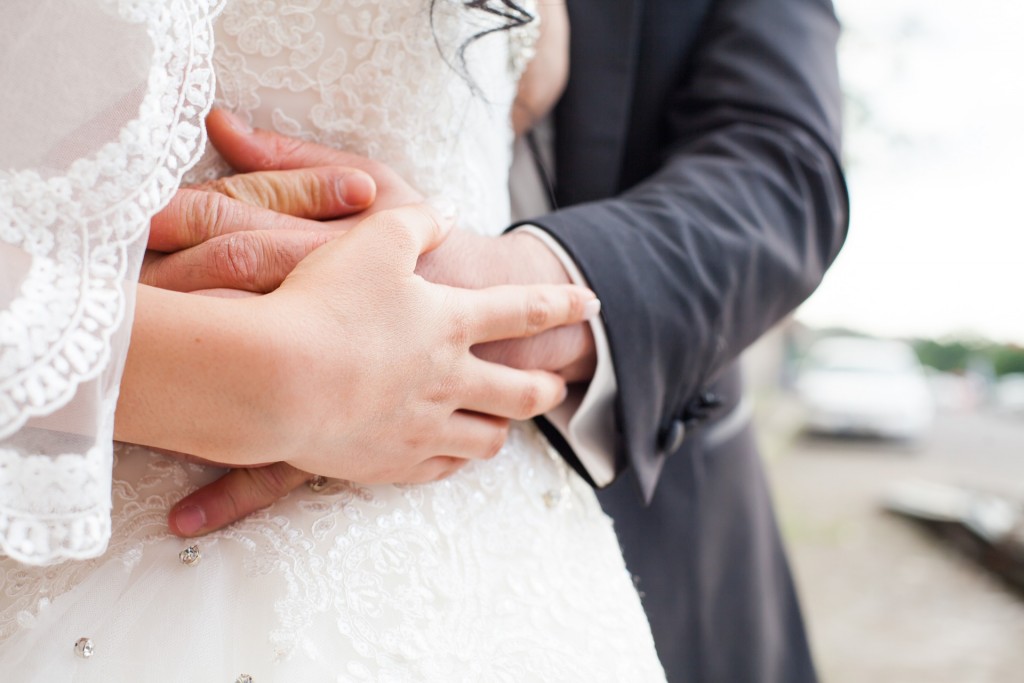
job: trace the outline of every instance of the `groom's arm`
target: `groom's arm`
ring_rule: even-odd
[[[665,134],[644,158],[631,157],[624,171],[632,187],[615,198],[584,203],[530,221],[548,231],[567,251],[601,299],[618,383],[614,412],[620,434],[616,445],[637,471],[646,495],[651,496],[662,461],[669,454],[672,428],[700,411],[701,396],[712,381],[742,350],[811,293],[843,244],[847,222],[847,201],[839,164],[839,91],[835,63],[837,24],[828,0],[724,0],[716,4],[702,29],[702,39],[679,72],[685,74],[668,96],[658,124]],[[591,108],[573,110],[596,93],[573,94],[571,87],[560,112],[559,125],[571,127],[576,119],[595,115]],[[589,169],[572,165],[585,157],[563,145],[559,150],[559,179],[566,184]],[[653,148],[667,149],[659,163]]]

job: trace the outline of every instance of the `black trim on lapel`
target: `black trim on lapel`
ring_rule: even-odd
[[[637,39],[642,18],[643,0],[568,0],[571,39],[570,52],[570,76],[566,91],[558,106],[556,144],[557,196],[561,206],[612,196],[617,191],[630,115],[638,51]]]

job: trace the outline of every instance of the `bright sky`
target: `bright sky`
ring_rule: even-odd
[[[815,326],[840,325],[888,336],[979,335],[1024,344],[1024,129],[1024,3],[1019,0],[835,0],[846,30],[840,53],[845,89],[869,111],[866,121],[855,105],[847,108],[846,158],[852,202],[851,230],[846,246],[818,292],[798,311],[798,319]]]

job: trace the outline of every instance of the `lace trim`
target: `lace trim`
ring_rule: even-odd
[[[93,156],[77,160],[65,176],[44,179],[33,170],[3,174],[0,189],[0,239],[19,247],[33,257],[33,265],[16,298],[0,317],[0,439],[15,433],[29,418],[49,414],[68,402],[80,384],[95,378],[110,361],[110,339],[124,318],[127,246],[144,234],[150,217],[169,201],[185,172],[195,164],[206,144],[202,119],[212,106],[214,87],[212,65],[212,19],[221,0],[179,0],[172,3],[120,0],[116,9],[121,18],[132,23],[145,23],[154,45],[153,63],[146,95],[137,118],[122,128],[118,141],[109,143]]]
[[[96,556],[105,550],[111,533],[110,514],[111,457],[108,445],[91,448],[84,456],[78,453],[55,456],[26,456],[9,449],[0,449],[0,501],[19,501],[27,504],[23,510],[4,505],[0,505],[0,550],[20,561],[37,563],[56,558],[83,559]]]
[[[0,238],[30,254],[33,262],[15,300],[0,315],[0,440],[16,432],[31,418],[50,414],[69,402],[81,384],[97,378],[112,360],[111,340],[125,318],[129,247],[141,249],[150,217],[169,201],[185,173],[198,161],[206,143],[202,121],[213,103],[213,21],[224,0],[102,0],[102,5],[129,23],[144,24],[154,47],[147,90],[136,118],[123,127],[118,137],[91,156],[74,161],[66,175],[45,179],[32,170],[0,174]],[[38,564],[97,555],[104,551],[109,534],[111,443],[101,443],[84,455],[38,456],[0,449],[0,551],[24,563]]]

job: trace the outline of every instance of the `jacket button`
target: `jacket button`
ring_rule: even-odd
[[[659,434],[659,447],[661,451],[668,453],[673,453],[681,447],[684,441],[686,429],[684,422],[680,419],[675,419]]]

